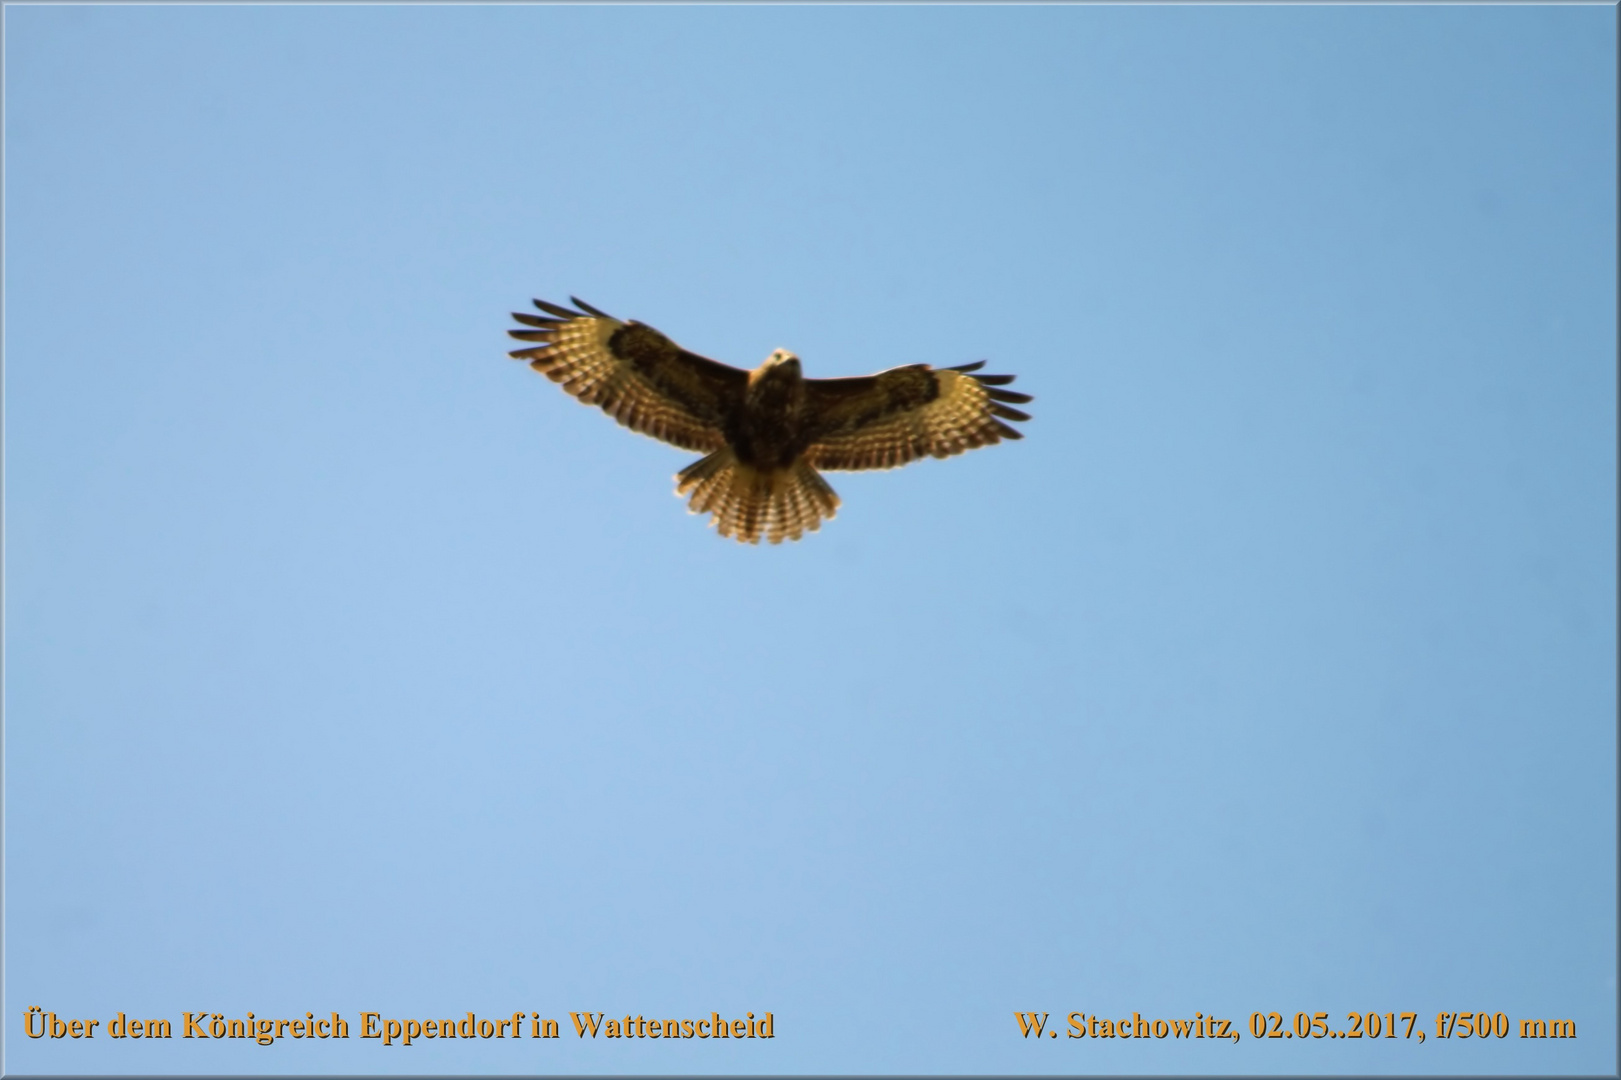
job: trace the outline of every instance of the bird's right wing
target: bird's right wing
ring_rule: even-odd
[[[545,316],[514,312],[512,317],[529,329],[508,330],[513,338],[542,344],[509,353],[513,358],[525,360],[583,403],[598,405],[622,425],[685,449],[709,452],[725,445],[722,423],[742,400],[749,373],[686,351],[660,332],[636,321],[625,323],[571,297],[578,311],[537,299],[533,303]]]

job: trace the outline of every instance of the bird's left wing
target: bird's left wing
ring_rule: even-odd
[[[684,350],[660,332],[639,322],[623,322],[571,297],[578,311],[537,299],[533,303],[544,315],[513,313],[515,319],[529,329],[508,330],[513,338],[542,344],[510,353],[511,357],[524,360],[582,402],[598,405],[622,425],[686,449],[710,452],[726,444],[722,428],[726,418],[742,400],[749,373]]]
[[[806,380],[810,438],[804,457],[815,468],[827,470],[885,469],[899,466],[926,456],[945,457],[1006,439],[1022,439],[1021,433],[1002,421],[1027,421],[1030,416],[1008,405],[1031,401],[1031,396],[1000,388],[1013,381],[1013,375],[974,375],[982,362],[938,370],[922,364],[896,368],[871,376],[844,379]]]

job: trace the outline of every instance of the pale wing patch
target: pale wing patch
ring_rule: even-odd
[[[613,352],[609,344],[614,334],[628,324],[612,318],[579,316],[566,321],[525,317],[523,321],[546,324],[535,330],[512,331],[513,336],[546,344],[510,353],[515,358],[528,360],[531,366],[585,404],[597,405],[620,423],[636,431],[686,449],[709,452],[725,444],[723,434],[715,422],[694,413]],[[680,351],[670,342],[671,354]]]
[[[997,418],[1020,419],[1025,415],[992,401],[991,393],[974,376],[947,369],[932,373],[939,382],[939,396],[922,405],[877,419],[852,431],[827,437],[806,448],[805,459],[814,467],[827,470],[891,469],[928,456],[942,458],[998,442],[1005,438],[1023,437]]]

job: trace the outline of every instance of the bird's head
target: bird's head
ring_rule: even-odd
[[[780,348],[773,351],[761,365],[749,373],[749,386],[754,387],[774,386],[778,387],[794,385],[801,381],[800,361],[797,356],[785,349]]]
[[[771,353],[762,366],[766,369],[772,369],[781,366],[786,366],[791,370],[797,373],[800,366],[799,358],[791,352],[782,348],[778,348]]]

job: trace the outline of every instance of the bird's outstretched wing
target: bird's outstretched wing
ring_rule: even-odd
[[[632,429],[689,450],[712,451],[726,445],[722,427],[725,418],[742,400],[749,373],[688,352],[655,329],[635,321],[623,322],[571,297],[578,311],[537,299],[534,303],[544,316],[513,312],[514,319],[530,329],[509,329],[512,338],[541,344],[509,353],[514,358],[524,360],[582,402],[598,405],[618,422]]]
[[[1022,439],[1021,433],[1002,421],[1028,421],[1029,415],[1008,405],[1031,401],[1031,396],[1000,388],[1013,381],[1014,375],[973,375],[984,362],[937,370],[922,364],[891,369],[873,376],[806,381],[810,439],[804,458],[814,467],[826,470],[890,469],[926,456],[945,457],[1006,439]]]

